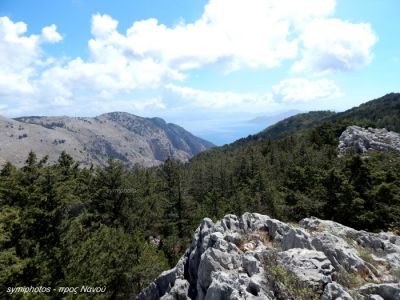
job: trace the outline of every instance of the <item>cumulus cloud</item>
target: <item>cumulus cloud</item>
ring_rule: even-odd
[[[366,23],[355,24],[337,19],[316,20],[308,24],[300,37],[301,42],[303,46],[302,57],[299,61],[294,64],[294,70],[314,69],[318,71],[334,70],[345,71],[357,69],[366,65],[372,60],[372,47],[377,41],[377,37],[373,32],[370,24]]]
[[[62,40],[63,39],[61,35],[57,32],[57,28],[55,24],[52,24],[52,25],[45,27],[42,30],[42,34],[41,36],[43,41],[45,42],[52,43],[56,43]]]
[[[243,69],[275,68],[288,61],[293,64],[293,71],[309,72],[333,70],[348,71],[367,65],[373,57],[372,48],[377,39],[368,23],[353,23],[333,18],[336,0],[209,0],[200,18],[192,23],[181,22],[173,26],[164,25],[154,18],[136,21],[124,32],[119,31],[118,22],[109,15],[92,15],[91,28],[92,37],[88,42],[88,59],[77,57],[66,60],[48,57],[41,45],[47,43],[57,43],[63,39],[55,24],[44,27],[39,34],[27,34],[27,25],[22,22],[14,22],[7,17],[0,18],[0,96],[3,101],[17,101],[15,107],[28,100],[42,107],[72,107],[82,101],[93,99],[107,103],[123,98],[135,98],[132,94],[145,89],[167,91],[190,99],[197,106],[218,108],[244,105],[264,108],[270,105],[325,98],[324,94],[336,94],[336,86],[327,80],[315,81],[292,79],[281,82],[264,95],[240,94],[225,92],[207,92],[179,86],[194,70],[217,64],[227,73]],[[154,107],[159,108],[160,104],[154,101],[144,107],[132,101],[132,108]],[[295,96],[303,92],[301,98]]]
[[[178,86],[170,84],[166,86],[167,90],[173,93],[175,100],[177,96],[183,101],[189,102],[193,105],[202,108],[208,108],[214,110],[221,110],[228,109],[232,111],[254,112],[258,112],[263,109],[273,109],[277,108],[283,104],[302,104],[323,101],[338,98],[341,94],[340,88],[331,81],[326,79],[320,79],[312,80],[304,78],[289,78],[281,81],[272,87],[270,91],[262,94],[250,94],[226,92],[205,91],[186,87]]]
[[[104,95],[115,96],[121,93],[128,93],[137,89],[154,88],[166,80],[182,80],[184,76],[164,63],[157,61],[150,57],[134,57],[128,50],[129,39],[117,31],[118,22],[107,15],[93,15],[91,32],[92,30],[93,38],[88,43],[90,58],[86,61],[79,57],[72,60],[63,65],[55,66],[44,71],[39,81],[40,86],[48,86],[48,91],[59,91],[60,96],[66,98],[72,98],[81,92],[88,93],[95,95]]]
[[[47,56],[41,46],[47,43],[57,43],[63,39],[54,24],[43,28],[40,35],[27,35],[27,25],[22,22],[14,22],[7,17],[0,18],[0,96],[3,103],[3,109],[12,114],[17,112],[24,113],[28,109],[45,109],[53,107],[65,108],[76,105],[82,107],[79,102],[96,98],[101,99],[105,102],[114,100],[113,97],[119,98],[121,94],[128,93],[135,90],[155,87],[165,80],[182,80],[184,76],[163,63],[157,62],[150,57],[132,58],[130,53],[126,51],[126,37],[120,34],[116,30],[118,22],[107,16],[95,15],[92,19],[92,32],[94,37],[89,42],[90,59],[86,61],[79,57],[64,62]],[[139,104],[131,101],[131,108],[143,109],[152,105],[158,109],[161,104],[154,101]]]
[[[291,78],[282,81],[272,87],[272,91],[273,99],[280,102],[287,103],[302,103],[331,98],[336,98],[341,95],[339,87],[335,85],[332,81],[326,79],[312,80],[307,79],[303,78]]]
[[[59,41],[63,38],[56,30],[56,26],[53,25],[43,28],[41,35],[26,35],[27,29],[27,25],[22,22],[13,22],[7,17],[0,17],[0,96],[25,97],[31,96],[38,90],[33,81],[37,73],[37,68],[47,63],[42,60],[42,51],[41,46],[45,43],[54,43]]]
[[[133,53],[146,56],[151,56],[163,61],[176,68],[181,69],[197,68],[201,66],[213,63],[222,63],[230,70],[235,70],[244,67],[256,68],[261,67],[269,68],[278,66],[283,60],[295,58],[298,52],[298,42],[296,36],[306,22],[312,19],[326,16],[333,12],[335,0],[304,0],[300,1],[284,0],[279,1],[270,0],[211,0],[206,6],[202,17],[194,23],[183,23],[171,28],[159,23],[156,19],[151,19],[135,22],[127,32],[130,48]]]
[[[227,92],[213,92],[190,88],[191,87],[185,87],[169,84],[165,87],[167,91],[172,93],[173,97],[179,96],[182,102],[204,108],[220,109],[229,107],[234,108],[245,103],[255,105],[259,100],[257,94],[251,94]]]
[[[331,18],[335,8],[335,0],[230,0],[209,0],[200,19],[192,23],[181,23],[174,27],[168,27],[159,23],[155,18],[135,22],[127,31],[127,47],[133,55],[149,57],[162,61],[176,69],[183,70],[201,67],[208,64],[220,63],[229,71],[245,68],[272,68],[278,66],[285,60],[298,58],[301,52],[301,58],[294,66],[295,70],[313,69],[322,70],[338,69],[343,70],[351,70],[367,64],[371,58],[371,49],[377,40],[369,24],[358,24]],[[115,28],[115,24],[108,20],[109,28]]]

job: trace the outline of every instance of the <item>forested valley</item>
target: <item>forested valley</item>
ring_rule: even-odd
[[[54,288],[62,286],[106,286],[106,292],[92,299],[127,299],[134,296],[160,273],[174,265],[188,246],[194,231],[203,217],[218,219],[229,213],[240,215],[246,211],[262,213],[287,222],[294,222],[310,216],[333,220],[355,228],[373,231],[389,230],[400,233],[400,153],[379,152],[362,155],[355,153],[337,155],[338,137],[348,125],[383,127],[400,132],[400,98],[398,94],[392,94],[344,114],[324,113],[322,117],[315,118],[317,113],[292,117],[257,135],[248,137],[233,144],[203,152],[186,164],[170,159],[158,167],[146,168],[138,166],[128,169],[121,162],[111,159],[105,167],[82,168],[65,152],[55,165],[46,164],[46,158],[30,153],[23,168],[17,168],[9,163],[2,166],[0,173],[0,286],[48,286]],[[20,299],[21,295],[9,295],[1,288],[0,299]],[[48,299],[69,298],[58,293],[48,293]],[[76,299],[91,299],[92,295],[82,294]]]

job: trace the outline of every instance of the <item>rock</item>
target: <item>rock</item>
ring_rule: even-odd
[[[353,299],[348,292],[344,290],[344,288],[340,285],[336,283],[328,283],[325,288],[322,297],[321,295],[321,300],[353,300]]]
[[[368,274],[371,273],[366,264],[358,255],[357,250],[351,247],[341,238],[329,233],[325,232],[321,233],[315,234],[312,240],[312,244],[316,250],[321,251],[327,256],[332,263],[335,268],[339,270],[342,266],[346,271],[353,273]]]
[[[283,236],[282,241],[282,250],[286,250],[294,248],[309,249],[313,249],[310,239],[308,234],[299,229],[291,229]]]
[[[317,284],[324,284],[332,281],[331,276],[334,270],[334,268],[329,260],[323,252],[313,250],[301,249],[291,249],[286,251],[281,252],[279,262],[283,265],[289,270],[296,274],[300,281],[308,283],[312,285]]]
[[[324,232],[334,235],[340,239],[346,239],[346,243],[353,247],[357,245],[370,250],[367,251],[378,253],[380,257],[372,255],[372,257],[375,257],[377,262],[381,261],[387,263],[393,269],[400,268],[400,237],[392,233],[388,232],[372,233],[364,231],[359,231],[332,221],[322,220],[313,217],[304,219],[299,222],[300,226],[312,233],[317,235]]]
[[[400,134],[395,132],[388,131],[385,129],[378,129],[370,128],[366,129],[356,126],[349,126],[341,135],[339,139],[339,144],[338,148],[340,153],[343,154],[350,151],[354,151],[358,153],[365,153],[369,151],[393,151],[400,152]]]
[[[206,217],[195,232],[191,246],[173,269],[162,273],[157,279],[141,292],[137,299],[150,300],[194,299],[198,300],[215,299],[243,300],[248,299],[293,299],[299,296],[295,293],[318,293],[322,300],[352,300],[351,293],[362,295],[367,299],[399,299],[392,296],[398,297],[399,286],[389,282],[396,278],[388,275],[398,263],[400,255],[400,238],[392,233],[372,233],[356,230],[331,221],[309,218],[300,221],[300,228],[285,223],[260,214],[245,213],[240,217],[228,215],[216,223]],[[341,278],[337,273],[344,270],[360,280],[360,286],[345,286],[335,281]],[[366,262],[359,252],[360,247],[372,253]],[[380,284],[368,284],[360,287],[366,280],[375,281]],[[375,267],[370,263],[374,256],[379,267]]]
[[[358,292],[362,295],[368,297],[366,296],[373,295],[377,295],[386,300],[399,300],[400,298],[400,283],[384,283],[382,284],[368,284],[358,289]]]
[[[211,283],[212,279],[212,273],[215,272],[225,270],[231,270],[236,267],[238,267],[237,264],[229,254],[213,248],[209,248],[203,255],[199,266],[198,273],[198,286],[204,290],[208,288]]]
[[[247,252],[242,257],[242,262],[243,268],[248,275],[250,277],[256,274],[260,273],[261,268],[261,264],[260,261],[251,254]]]
[[[299,223],[300,226],[312,232],[323,232],[325,231],[340,237],[355,235],[357,232],[356,230],[333,221],[325,220],[321,220],[317,218],[313,217],[309,217],[311,218],[306,218],[301,220]]]
[[[161,296],[165,295],[174,284],[175,283],[176,275],[176,268],[163,272],[150,286],[141,292],[137,299],[140,300],[147,300],[160,299]]]
[[[276,241],[282,241],[282,237],[288,233],[292,228],[287,224],[284,223],[277,220],[272,219],[268,219],[266,222],[269,234],[272,239]]]
[[[189,283],[188,281],[179,278],[175,281],[174,285],[169,292],[160,298],[160,300],[189,300],[190,298],[188,297]]]
[[[378,295],[374,294],[375,295],[368,295],[367,300],[385,300],[385,299]]]

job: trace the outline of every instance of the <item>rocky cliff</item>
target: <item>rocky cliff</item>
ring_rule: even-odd
[[[50,117],[23,117],[16,119],[11,119],[0,117],[0,164],[9,161],[19,166],[23,164],[28,154],[32,149],[39,157],[48,155],[51,163],[57,160],[62,151],[66,152],[83,165],[105,165],[109,158],[119,159],[130,167],[136,163],[146,166],[151,166],[159,164],[169,157],[185,161],[200,152],[210,148],[212,144],[193,135],[177,125],[168,123],[159,118],[145,118],[122,112],[107,113],[94,118]]]
[[[400,300],[400,237],[392,233],[373,233],[358,231],[334,222],[311,218],[304,219],[297,224],[287,224],[264,215],[246,213],[242,216],[228,215],[216,223],[209,219],[204,219],[196,231],[191,246],[173,269],[164,272],[136,298],[140,300],[205,299],[209,300],[228,299],[234,300],[245,299],[319,299],[326,300],[375,299]]]
[[[344,153],[351,151],[358,153],[364,153],[370,151],[393,151],[400,152],[400,134],[395,132],[389,131],[385,129],[380,129],[370,128],[366,129],[356,126],[349,126],[341,135],[339,139],[339,152],[343,154]]]

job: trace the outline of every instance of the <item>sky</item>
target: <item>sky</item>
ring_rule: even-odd
[[[392,92],[400,92],[400,28],[398,20],[400,2],[396,0],[151,0],[142,1],[122,0],[35,0],[0,0],[0,115],[11,117],[31,115],[62,115],[91,117],[111,111],[124,111],[144,117],[161,117],[217,144],[223,144],[256,132],[267,126],[269,121],[299,111],[322,110],[342,111]]]

